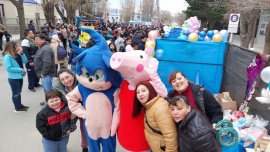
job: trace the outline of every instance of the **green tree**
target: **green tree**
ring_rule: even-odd
[[[183,12],[187,15],[187,18],[195,16],[197,16],[200,21],[201,19],[201,27],[207,27],[208,29],[212,29],[214,28],[214,24],[218,21],[221,21],[223,17],[223,13],[224,15],[227,11],[227,6],[223,4],[227,2],[226,0],[186,0],[186,1],[189,5],[189,6],[186,11]]]

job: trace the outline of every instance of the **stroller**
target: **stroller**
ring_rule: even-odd
[[[4,33],[6,40],[6,42],[10,42],[12,39],[11,33],[10,35],[6,30]]]

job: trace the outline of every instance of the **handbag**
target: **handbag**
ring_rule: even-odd
[[[64,47],[60,45],[60,42],[58,42],[57,51],[57,58],[58,60],[63,59],[67,57],[67,52]]]

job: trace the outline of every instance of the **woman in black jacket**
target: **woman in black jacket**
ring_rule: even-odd
[[[176,96],[181,95],[185,96],[188,100],[189,101],[189,105],[194,109],[198,110],[207,117],[211,124],[212,124],[213,128],[215,128],[216,123],[223,119],[223,114],[222,109],[220,105],[216,100],[212,94],[206,89],[200,86],[198,86],[188,81],[188,80],[182,72],[178,71],[174,71],[170,76],[168,82],[172,85],[173,89],[168,94],[169,99],[170,99]]]
[[[178,140],[179,152],[221,152],[221,149],[219,145],[215,131],[212,127],[208,120],[198,111],[194,109],[190,106],[189,102],[185,96],[179,95],[170,100],[169,99],[169,104],[171,111],[171,113],[177,125],[178,131]]]

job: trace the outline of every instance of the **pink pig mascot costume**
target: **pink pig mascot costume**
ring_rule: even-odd
[[[154,58],[151,57],[154,52],[154,48],[149,46],[146,47],[144,51],[138,50],[134,51],[131,46],[128,45],[126,48],[126,52],[120,52],[114,53],[110,60],[110,64],[113,69],[120,72],[125,79],[121,84],[119,96],[120,100],[120,121],[117,133],[118,140],[122,147],[129,151],[136,152],[146,151],[150,149],[150,148],[145,138],[144,131],[144,110],[137,118],[132,118],[133,104],[134,97],[135,93],[135,88],[138,83],[142,81],[149,80],[156,90],[161,96],[166,97],[167,95],[167,89],[161,81],[157,73],[158,65],[158,61]]]
[[[118,127],[119,119],[119,91],[120,85],[122,81],[122,76],[116,71],[110,68],[110,58],[112,54],[103,36],[93,30],[89,29],[81,29],[88,33],[96,41],[96,45],[86,50],[82,50],[73,46],[76,50],[82,52],[74,59],[77,61],[76,70],[76,76],[79,83],[77,87],[72,91],[66,95],[70,111],[79,117],[84,119],[84,128],[88,142],[90,152],[100,152],[100,145],[102,145],[102,152],[115,152],[116,146],[116,131]],[[78,102],[82,100],[82,103]]]

